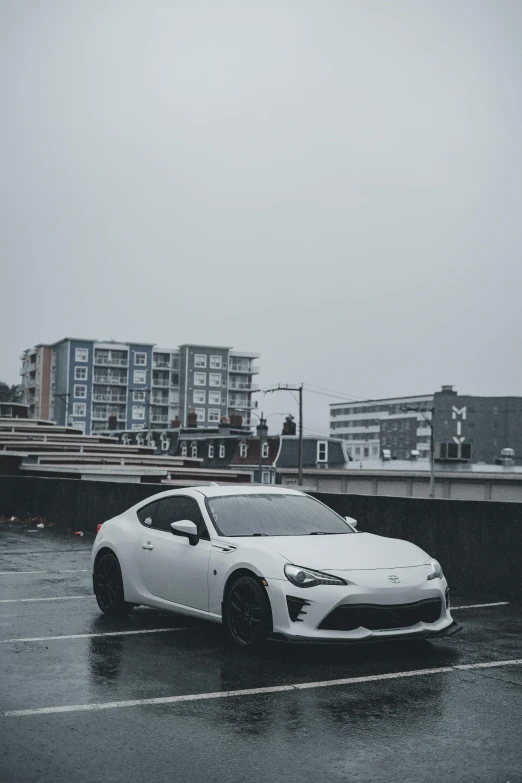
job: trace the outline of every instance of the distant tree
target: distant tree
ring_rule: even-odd
[[[5,383],[0,381],[0,402],[17,402],[21,401],[22,397],[22,390],[20,385],[14,385],[10,386]]]

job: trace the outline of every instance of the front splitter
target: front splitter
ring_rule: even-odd
[[[407,641],[446,637],[454,635],[462,630],[462,626],[454,620],[451,625],[441,630],[435,631],[427,630],[393,636],[381,636],[365,637],[361,639],[332,638],[324,639],[320,639],[307,637],[287,636],[282,633],[275,633],[270,635],[269,639],[281,642],[287,642],[293,644],[316,644],[325,645],[338,644],[345,645],[349,644],[353,645],[369,643]]]

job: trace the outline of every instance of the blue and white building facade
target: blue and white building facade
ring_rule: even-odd
[[[71,338],[66,338],[50,346],[52,351],[49,396],[50,400],[49,418],[57,423],[80,427],[86,434],[109,429],[109,417],[116,417],[117,429],[138,429],[167,426],[179,417],[182,426],[187,426],[188,414],[194,411],[199,426],[206,427],[218,424],[222,418],[237,412],[243,416],[243,424],[250,426],[250,410],[255,407],[251,392],[258,390],[252,379],[260,370],[254,362],[260,354],[234,351],[230,347],[186,344],[175,348],[161,348],[153,344],[105,342]]]

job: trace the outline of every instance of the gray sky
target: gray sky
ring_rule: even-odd
[[[220,343],[261,352],[261,385],[301,381],[360,397],[430,392],[449,382],[464,394],[521,394],[521,199],[522,3],[518,0],[182,0],[3,0],[0,6],[1,177],[1,249],[0,380],[17,383],[20,351],[33,344],[71,336],[155,342],[168,346],[188,342]],[[329,398],[306,393],[306,427],[327,432]],[[259,401],[266,412],[295,411],[295,402],[286,393]]]

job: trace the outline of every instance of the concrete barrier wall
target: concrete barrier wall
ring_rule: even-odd
[[[473,591],[492,601],[512,597],[522,598],[522,506],[511,503],[476,501],[437,500],[325,493],[310,493],[342,515],[357,518],[361,531],[412,541],[441,562],[451,587],[464,591]],[[143,499],[166,488],[161,485],[98,482],[64,479],[12,476],[0,476],[0,514],[7,516],[41,516],[52,522],[75,530],[94,531],[97,524],[118,514]]]

